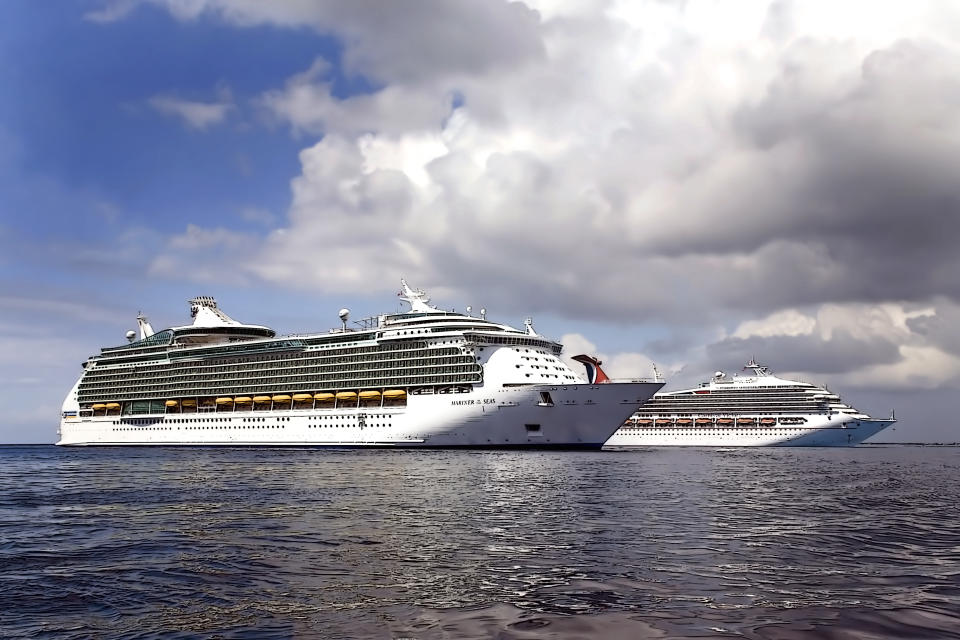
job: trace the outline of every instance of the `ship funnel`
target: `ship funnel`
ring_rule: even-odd
[[[583,364],[586,370],[589,384],[599,384],[609,382],[609,378],[601,368],[602,362],[595,358],[584,354],[580,354],[571,358],[574,360]]]
[[[137,319],[140,335],[140,339],[150,338],[155,333],[147,317],[142,314],[142,312],[138,312]]]

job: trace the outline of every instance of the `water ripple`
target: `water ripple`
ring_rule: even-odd
[[[699,637],[722,638],[960,638],[960,525],[954,513],[960,493],[960,449],[871,447],[848,450],[747,450],[671,449],[591,453],[200,449],[67,450],[50,447],[0,447],[0,636],[7,638],[462,638]]]

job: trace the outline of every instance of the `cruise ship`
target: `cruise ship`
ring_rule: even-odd
[[[401,299],[409,305],[408,311],[364,319],[348,329],[349,310],[340,310],[341,326],[327,332],[279,337],[269,327],[239,323],[221,310],[211,296],[189,300],[192,323],[155,332],[146,317],[138,315],[139,333],[128,331],[126,345],[106,347],[83,363],[83,373],[63,402],[58,445],[159,445],[575,448],[598,449],[637,408],[663,386],[661,381],[627,380],[591,385],[560,360],[562,345],[537,333],[528,318],[522,330],[487,320],[484,309],[476,316],[437,309],[424,292],[402,282]]]
[[[779,378],[767,368],[751,359],[744,368],[751,374],[730,376],[717,371],[712,379],[692,389],[658,393],[623,424],[605,445],[609,447],[654,446],[823,446],[854,446],[895,423],[893,413],[889,419],[875,419],[844,403],[838,395],[821,386]]]

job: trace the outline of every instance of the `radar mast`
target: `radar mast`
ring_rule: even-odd
[[[773,375],[769,368],[763,365],[758,364],[752,356],[749,361],[743,368],[743,370],[751,369],[754,371],[755,375],[759,377],[764,376],[768,376]]]

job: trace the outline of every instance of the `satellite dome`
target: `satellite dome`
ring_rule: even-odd
[[[348,308],[342,308],[338,313],[341,320],[347,320],[350,312]]]
[[[128,341],[133,341],[136,336],[136,332],[132,330],[128,330],[125,335]]]
[[[724,372],[720,371],[716,371],[714,375],[715,378],[721,378],[725,376]]]

